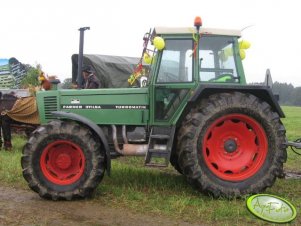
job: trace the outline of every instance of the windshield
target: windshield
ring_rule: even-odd
[[[234,37],[222,36],[202,36],[200,40],[199,49],[199,55],[200,71],[199,73],[200,81],[211,82],[239,82],[235,60],[234,42],[235,41]]]
[[[165,40],[166,44],[162,57],[158,75],[157,79],[157,83],[171,83],[188,82],[192,82],[193,66],[192,48],[193,44],[191,39],[189,40]]]

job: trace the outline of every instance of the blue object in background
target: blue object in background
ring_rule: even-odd
[[[3,75],[10,74],[9,65],[9,59],[1,59],[0,57],[0,75]]]
[[[9,64],[9,60],[7,59],[1,59],[0,57],[0,66],[7,65]]]

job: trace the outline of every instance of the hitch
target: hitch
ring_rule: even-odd
[[[301,155],[301,151],[296,151],[300,149],[301,149],[301,138],[298,139],[294,141],[289,141],[286,143],[287,147],[290,147],[293,152],[299,155]]]

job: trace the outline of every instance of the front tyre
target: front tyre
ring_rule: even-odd
[[[79,198],[89,197],[103,178],[105,168],[104,155],[101,145],[93,136],[90,130],[74,122],[56,121],[52,121],[45,125],[41,126],[33,132],[32,136],[23,148],[23,154],[21,160],[23,171],[23,175],[31,189],[37,192],[41,197],[54,200],[61,199],[69,200]]]
[[[237,197],[247,194],[258,193],[273,185],[276,177],[282,176],[283,164],[286,160],[285,139],[285,129],[281,122],[278,114],[272,111],[271,107],[265,102],[250,94],[246,94],[237,92],[231,93],[223,93],[211,95],[208,99],[202,100],[197,108],[192,110],[183,123],[178,137],[179,143],[178,142],[179,163],[188,181],[202,191],[213,194],[213,196]]]

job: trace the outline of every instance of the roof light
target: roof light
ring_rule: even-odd
[[[202,26],[202,22],[201,17],[197,16],[196,18],[195,16],[194,25],[197,29],[198,31],[201,26]]]

